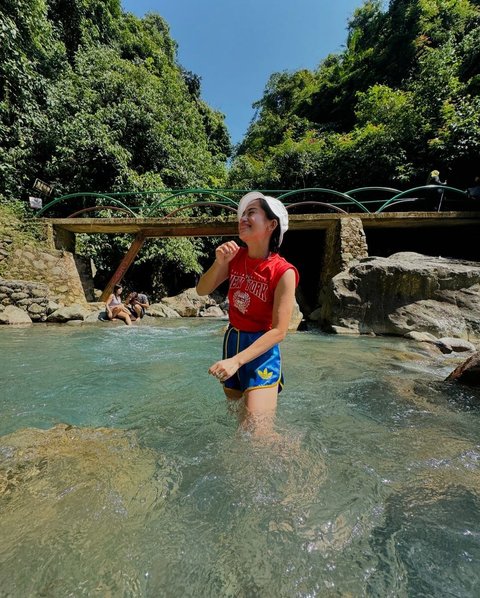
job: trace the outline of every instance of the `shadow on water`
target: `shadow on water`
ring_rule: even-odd
[[[343,338],[303,332],[286,338],[283,351],[286,388],[280,397],[274,435],[259,439],[239,429],[236,408],[224,401],[219,384],[206,371],[220,353],[223,322],[164,321],[136,328],[54,327],[0,331],[1,376],[7,392],[0,396],[0,538],[0,595],[63,596],[69,595],[156,596],[476,596],[480,579],[480,446],[478,434],[478,396],[475,390],[441,382],[456,365],[452,357],[423,354],[409,341],[380,338]]]

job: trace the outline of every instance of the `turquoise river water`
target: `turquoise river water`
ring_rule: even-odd
[[[286,387],[280,398],[273,437],[255,437],[239,428],[237,407],[225,404],[219,383],[206,372],[219,355],[224,321],[161,320],[136,326],[43,326],[0,330],[0,596],[214,597],[280,597],[435,596],[476,597],[480,595],[480,484],[479,393],[441,382],[462,358],[421,352],[419,346],[402,339],[337,337],[308,332],[289,335],[283,344]]]

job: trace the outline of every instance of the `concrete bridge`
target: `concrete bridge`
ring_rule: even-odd
[[[462,230],[468,230],[468,236],[474,234],[477,239],[480,228],[480,212],[451,211],[447,212],[423,212],[344,213],[290,214],[290,228],[286,240],[290,245],[288,253],[295,254],[295,246],[298,232],[323,231],[321,247],[316,243],[315,255],[316,269],[321,269],[318,286],[325,284],[328,280],[347,266],[349,261],[369,256],[366,236],[371,230],[397,231],[402,230],[407,238],[416,229],[416,237],[419,230],[438,229],[456,231],[448,237],[462,237]],[[195,237],[199,236],[232,237],[237,235],[237,220],[235,216],[203,216],[179,218],[98,218],[80,217],[39,219],[48,229],[55,247],[75,252],[75,233],[135,234],[132,244],[102,293],[101,300],[105,300],[115,284],[121,280],[148,238],[179,236]]]
[[[51,225],[56,232],[118,234],[122,233],[139,234],[146,238],[153,237],[200,236],[198,237],[236,235],[238,226],[236,217],[209,217],[207,222],[205,217],[195,218],[72,218],[57,218],[41,219],[45,223]],[[459,226],[479,222],[480,212],[456,212],[397,212],[340,214],[293,214],[289,216],[289,230],[326,230],[337,222],[354,217],[360,219],[364,228],[412,228],[438,226]]]
[[[403,191],[384,187],[368,187],[349,190],[344,192],[325,188],[310,188],[290,190],[262,190],[263,194],[275,196],[283,202],[289,212],[290,230],[282,247],[282,255],[300,265],[302,279],[307,281],[314,269],[320,280],[309,280],[307,285],[321,288],[329,279],[347,266],[349,261],[367,256],[371,239],[376,252],[383,241],[377,242],[383,231],[392,231],[386,238],[394,250],[419,250],[412,244],[390,243],[399,232],[409,241],[426,237],[428,230],[451,231],[432,236],[426,252],[436,251],[437,235],[450,240],[477,237],[480,217],[476,204],[465,191],[443,185],[428,185]],[[36,213],[37,220],[46,224],[55,247],[75,252],[75,234],[80,233],[129,234],[134,236],[132,244],[102,293],[102,301],[107,298],[115,284],[122,279],[148,238],[177,236],[198,237],[205,236],[232,237],[237,235],[236,213],[239,200],[249,190],[235,189],[203,189],[193,188],[111,193],[77,192],[53,199]],[[414,235],[408,229],[418,229]],[[307,245],[308,251],[301,251]]]

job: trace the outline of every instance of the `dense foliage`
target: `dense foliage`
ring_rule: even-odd
[[[157,189],[176,187],[209,187],[224,185],[230,142],[222,115],[210,108],[200,97],[200,78],[180,67],[176,60],[176,43],[171,39],[167,24],[159,15],[151,14],[141,19],[121,11],[120,0],[3,0],[0,9],[0,196],[3,200],[26,199],[36,177],[53,184],[56,196],[79,191],[115,191]],[[161,282],[163,273],[176,271],[199,272],[199,261],[205,244],[185,239],[150,242],[139,259],[149,264],[149,277]],[[106,275],[111,274],[130,239],[93,237],[83,240],[82,251],[92,256]],[[157,291],[169,290],[166,281],[157,283]],[[144,196],[139,196],[138,207],[146,200]]]
[[[315,186],[345,190],[368,185],[391,185],[406,188],[425,183],[428,171],[437,168],[452,185],[465,189],[480,172],[480,0],[391,0],[385,11],[380,0],[368,0],[354,15],[349,23],[346,47],[342,53],[328,56],[315,71],[303,70],[291,73],[277,73],[271,76],[263,96],[256,104],[257,114],[236,153],[230,175],[230,184],[266,188],[294,188]]]

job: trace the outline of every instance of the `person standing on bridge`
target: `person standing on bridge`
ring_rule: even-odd
[[[239,235],[243,248],[233,240],[222,244],[215,251],[216,259],[207,272],[202,275],[196,288],[199,295],[208,295],[229,278],[229,325],[224,338],[222,359],[214,363],[207,371],[222,383],[226,397],[234,400],[244,398],[248,419],[260,420],[273,415],[276,408],[278,393],[282,388],[283,382],[279,344],[287,333],[295,298],[295,291],[299,278],[297,269],[278,254],[278,249],[288,228],[288,214],[284,205],[278,200],[258,192],[249,192],[241,199],[238,207]]]
[[[440,185],[442,186],[447,185],[447,181],[442,182],[440,179],[440,172],[437,170],[432,170],[429,175],[427,181],[427,185]],[[444,189],[439,188],[435,191],[437,191],[437,195],[439,199],[439,203],[438,206],[437,211],[440,211],[441,207],[444,197],[445,192]]]

